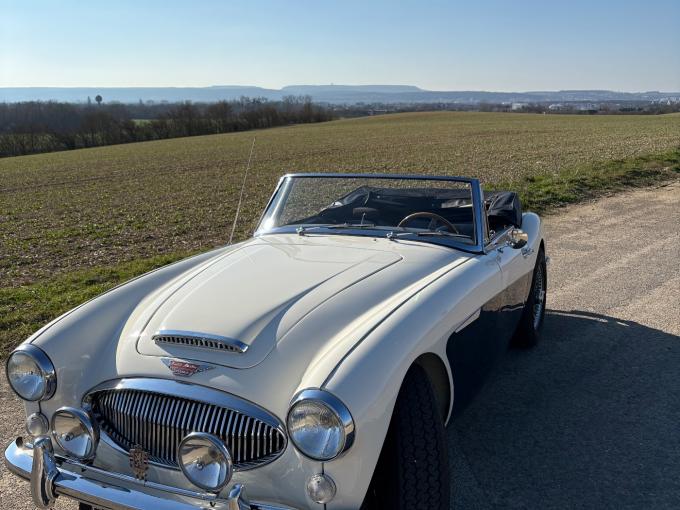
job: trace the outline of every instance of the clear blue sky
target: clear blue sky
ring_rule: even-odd
[[[276,88],[290,84],[408,84],[436,90],[503,90],[610,89],[628,91],[680,91],[680,0],[560,0],[398,1],[176,0],[0,0],[0,86],[204,86],[218,84],[255,85]]]

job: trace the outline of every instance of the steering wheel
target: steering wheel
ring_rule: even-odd
[[[399,222],[398,227],[403,227],[409,222],[417,218],[430,218],[430,222],[427,229],[434,231],[437,223],[438,222],[442,223],[452,231],[452,233],[459,234],[461,233],[458,230],[455,225],[445,218],[435,213],[427,212],[416,212],[405,217]]]

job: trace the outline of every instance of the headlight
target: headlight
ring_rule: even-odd
[[[99,441],[99,429],[95,422],[93,422],[85,411],[79,409],[67,407],[62,407],[56,411],[52,417],[52,433],[54,438],[57,443],[67,454],[80,460],[88,460],[93,458]]]
[[[228,483],[232,476],[233,468],[231,457],[224,443],[218,438],[210,434],[199,432],[194,432],[187,435],[181,442],[178,448],[178,458],[180,467],[184,474],[190,482],[202,489],[213,492],[218,492]]]
[[[21,398],[28,401],[46,400],[52,397],[56,389],[56,376],[53,364],[42,350],[31,344],[22,344],[8,357],[6,369],[8,381],[14,392]]]
[[[310,389],[300,392],[293,400],[288,414],[287,423],[289,436],[298,450],[305,455],[315,460],[330,460],[340,455],[352,445],[354,438],[354,422],[348,409],[337,397],[323,390]]]

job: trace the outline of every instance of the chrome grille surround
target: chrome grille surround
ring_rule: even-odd
[[[132,447],[139,445],[148,452],[150,463],[179,470],[177,459],[177,448],[181,440],[190,432],[207,432],[219,437],[226,445],[233,459],[235,471],[242,471],[255,468],[271,462],[283,453],[287,444],[287,438],[282,424],[275,416],[254,404],[229,394],[207,387],[169,380],[145,378],[132,378],[106,382],[89,391],[83,401],[83,406],[89,410],[100,426],[103,440],[127,455]]]
[[[229,352],[242,354],[247,351],[248,345],[238,340],[217,335],[190,331],[168,330],[160,330],[152,335],[152,340],[158,344],[168,344],[188,347],[209,349]]]

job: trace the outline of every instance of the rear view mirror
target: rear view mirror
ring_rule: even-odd
[[[511,230],[509,236],[508,245],[514,249],[518,249],[524,247],[528,242],[528,234],[522,230],[517,228]]]

